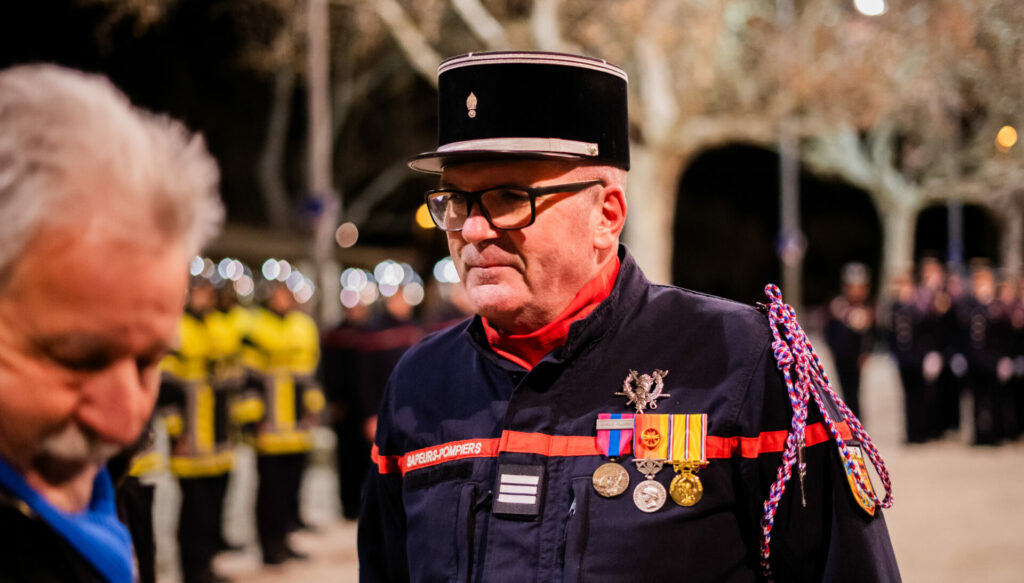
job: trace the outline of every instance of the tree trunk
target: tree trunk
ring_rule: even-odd
[[[1011,274],[1017,276],[1022,275],[1022,261],[1022,252],[1024,252],[1024,211],[1013,204],[1012,210],[1004,215],[1004,221],[1000,241],[1001,248],[1002,266]]]
[[[274,230],[285,231],[290,227],[290,207],[283,172],[285,148],[292,107],[292,99],[295,82],[295,70],[287,64],[279,68],[274,77],[274,88],[266,135],[257,170],[257,182],[267,218]]]
[[[885,299],[891,299],[891,283],[894,277],[903,274],[911,274],[913,270],[913,246],[915,231],[915,223],[918,206],[913,204],[892,204],[887,211],[880,213],[883,223],[883,252],[879,293],[880,300]]]
[[[672,255],[674,236],[674,222],[679,178],[683,163],[683,157],[675,153],[631,144],[631,167],[627,187],[628,218],[624,237],[624,241],[649,279],[657,283],[671,283]]]
[[[330,88],[329,37],[329,15],[327,0],[308,0],[308,24],[309,108],[308,125],[309,147],[309,184],[312,194],[322,202],[321,212],[315,223],[312,253],[316,283],[321,293],[317,294],[314,312],[316,318],[321,325],[338,318],[336,279],[327,277],[337,271],[328,264],[333,263],[334,234],[339,220],[340,202],[333,186],[333,159]]]

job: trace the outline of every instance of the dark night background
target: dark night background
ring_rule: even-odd
[[[272,76],[244,65],[241,56],[251,39],[242,34],[271,35],[275,25],[273,16],[258,13],[258,4],[223,1],[182,0],[157,22],[142,28],[130,17],[111,22],[109,8],[63,0],[9,3],[0,22],[0,66],[29,62],[54,62],[107,75],[140,106],[178,118],[204,134],[222,169],[222,190],[231,223],[267,228],[268,222],[257,188],[255,166],[264,140],[272,93]],[[764,283],[780,281],[780,266],[775,250],[779,218],[777,154],[741,143],[706,151],[694,159],[679,181],[672,278],[676,284],[744,301],[759,301]],[[361,190],[381,171],[412,154],[433,148],[435,119],[434,90],[408,68],[390,76],[351,112],[344,130],[335,142],[335,182],[343,198]],[[801,210],[808,249],[804,260],[806,304],[822,304],[838,290],[839,272],[845,261],[864,261],[877,276],[881,253],[881,224],[868,195],[863,191],[801,172]],[[416,249],[421,269],[447,253],[442,235],[413,227],[412,214],[435,179],[410,173],[388,197],[377,203],[362,230],[360,244],[385,249]],[[305,90],[301,78],[295,88],[286,164],[286,180],[297,218],[305,206]],[[969,206],[964,208],[965,257],[984,256],[999,261],[997,233],[984,210]],[[919,215],[914,256],[946,254],[946,207],[931,207]],[[237,24],[246,18],[261,25],[244,29]],[[295,221],[295,234],[304,235],[302,221]]]

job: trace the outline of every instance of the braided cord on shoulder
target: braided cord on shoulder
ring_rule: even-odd
[[[844,464],[860,488],[877,505],[883,508],[891,508],[893,501],[891,480],[883,460],[861,423],[834,391],[818,356],[798,322],[793,308],[783,302],[781,292],[775,284],[765,286],[765,294],[770,300],[768,315],[773,338],[772,349],[778,367],[784,377],[790,402],[794,413],[776,480],[771,485],[768,498],[764,503],[765,512],[761,522],[762,538],[760,546],[761,564],[766,578],[772,579],[769,560],[771,534],[777,509],[792,473],[793,465],[800,461],[798,468],[802,479],[804,470],[802,459],[809,403],[811,396],[823,415],[830,434],[837,444]],[[820,393],[815,387],[825,391],[837,406],[850,427],[852,435],[861,443],[878,474],[886,493],[881,501],[866,484],[867,479],[839,431],[837,420],[828,415]]]

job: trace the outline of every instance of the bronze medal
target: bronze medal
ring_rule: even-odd
[[[674,502],[681,506],[688,507],[693,506],[702,499],[703,491],[703,487],[700,479],[696,474],[688,472],[684,472],[675,476],[670,484],[669,492]]]
[[[598,467],[593,474],[593,485],[598,494],[604,497],[609,498],[617,496],[623,493],[627,488],[629,484],[629,477],[625,468],[618,464],[613,462],[607,462]]]

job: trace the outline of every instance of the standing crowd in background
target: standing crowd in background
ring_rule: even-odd
[[[253,515],[263,564],[274,565],[306,557],[288,542],[291,532],[311,528],[299,513],[302,476],[314,444],[312,429],[325,424],[333,430],[342,516],[353,521],[358,516],[362,485],[369,466],[377,410],[388,376],[406,349],[430,332],[466,318],[458,285],[440,284],[428,318],[417,318],[402,292],[354,304],[338,324],[321,332],[287,285],[274,279],[261,280],[250,294],[240,298],[231,280],[201,275],[191,277],[184,315],[179,324],[179,343],[161,363],[162,376],[156,409],[147,430],[136,445],[113,462],[126,466],[119,490],[119,514],[131,531],[138,559],[141,581],[156,581],[156,546],[153,530],[154,475],[168,471],[176,478],[181,494],[176,541],[183,583],[209,583],[227,580],[213,570],[213,559],[219,552],[243,550],[242,541],[232,541],[225,535],[224,505],[239,446],[255,450],[258,481]],[[157,431],[166,433],[167,452],[158,449]]]
[[[889,303],[877,312],[868,297],[870,285],[868,270],[861,264],[845,265],[842,274],[843,293],[829,304],[825,335],[834,359],[838,380],[848,405],[860,417],[860,370],[878,340],[884,341],[897,365],[904,392],[905,434],[906,443],[923,443],[960,430],[962,417],[968,420],[971,442],[976,445],[994,445],[1019,438],[1024,431],[1024,280],[996,270],[985,260],[972,260],[965,275],[961,270],[948,269],[934,257],[923,258],[915,273],[893,277]],[[961,402],[970,404],[962,411]]]

